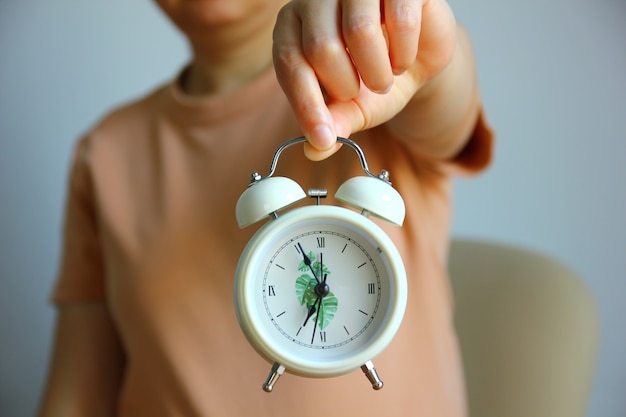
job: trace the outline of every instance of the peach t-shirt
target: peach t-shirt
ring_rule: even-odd
[[[480,117],[470,143],[454,162],[420,160],[405,144],[378,128],[351,136],[362,146],[372,172],[389,169],[392,182],[406,200],[407,216],[403,228],[377,221],[398,245],[408,273],[408,304],[404,320],[394,341],[374,362],[386,386],[375,392],[360,370],[331,379],[310,379],[285,373],[270,395],[260,389],[271,367],[250,346],[239,328],[233,305],[233,274],[241,251],[259,224],[240,230],[235,222],[235,204],[255,169],[265,175],[278,144],[301,134],[272,70],[230,96],[194,99],[183,95],[174,81],[139,101],[112,112],[77,144],[70,178],[61,269],[53,297],[55,304],[105,302],[128,358],[118,406],[120,417],[265,416],[395,416],[456,417],[466,415],[462,369],[452,323],[452,302],[445,268],[451,206],[450,174],[454,172],[476,172],[489,164],[492,136]],[[283,152],[276,175],[291,177],[304,188],[327,188],[331,196],[342,182],[362,172],[354,152],[346,147],[324,162],[309,162],[298,145]],[[323,204],[337,204],[330,197]]]

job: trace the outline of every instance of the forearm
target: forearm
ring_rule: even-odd
[[[480,104],[472,46],[466,31],[458,24],[456,35],[456,45],[453,57],[449,65],[437,76],[423,85],[408,103],[403,110],[386,124],[392,135],[410,143],[411,148],[421,156],[428,159],[443,160],[451,158],[461,151],[473,131],[480,109]]]

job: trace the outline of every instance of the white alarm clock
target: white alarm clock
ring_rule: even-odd
[[[264,391],[271,392],[277,379],[285,372],[308,377],[333,377],[361,368],[375,389],[381,389],[383,384],[371,361],[388,346],[399,327],[405,311],[407,296],[406,272],[399,252],[387,234],[367,217],[371,214],[401,227],[405,214],[404,203],[400,195],[391,185],[387,170],[376,176],[369,171],[364,154],[355,142],[340,137],[338,141],[352,148],[358,156],[365,175],[349,179],[336,191],[335,198],[359,210],[321,204],[321,199],[327,195],[324,189],[309,190],[309,196],[315,199],[314,204],[293,209],[283,214],[278,212],[307,196],[295,181],[285,177],[272,177],[281,153],[286,147],[306,141],[302,136],[283,143],[276,151],[267,176],[251,173],[252,182],[240,197],[236,207],[236,216],[240,229],[266,218],[271,219],[257,231],[246,246],[239,260],[235,274],[234,293],[236,313],[243,332],[255,350],[273,365],[263,387]]]

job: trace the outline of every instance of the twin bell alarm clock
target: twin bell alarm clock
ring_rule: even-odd
[[[285,372],[307,377],[333,377],[361,368],[374,389],[381,389],[383,384],[372,362],[389,344],[400,326],[407,302],[406,272],[399,252],[387,234],[369,218],[371,214],[401,227],[406,213],[401,195],[391,186],[387,170],[375,175],[369,171],[364,153],[355,142],[340,137],[338,141],[356,151],[365,175],[352,178],[341,185],[334,195],[336,199],[358,210],[321,204],[328,191],[324,189],[312,189],[307,193],[314,203],[278,213],[308,196],[295,181],[286,177],[273,177],[280,155],[285,148],[305,141],[304,136],[284,142],[275,152],[268,175],[264,177],[257,172],[251,173],[251,182],[236,204],[236,217],[239,227],[243,228],[267,218],[267,222],[255,233],[242,252],[236,269],[234,285],[234,301],[239,324],[248,341],[272,366],[263,388],[267,393],[272,391],[278,378]]]

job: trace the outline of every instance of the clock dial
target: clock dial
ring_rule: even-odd
[[[283,240],[279,248],[269,255],[261,283],[262,305],[267,318],[275,328],[289,341],[304,348],[324,350],[341,348],[348,344],[359,344],[360,340],[376,317],[382,302],[381,312],[387,305],[389,289],[387,274],[381,255],[381,250],[355,231],[332,225],[318,225],[312,230],[302,228]]]

